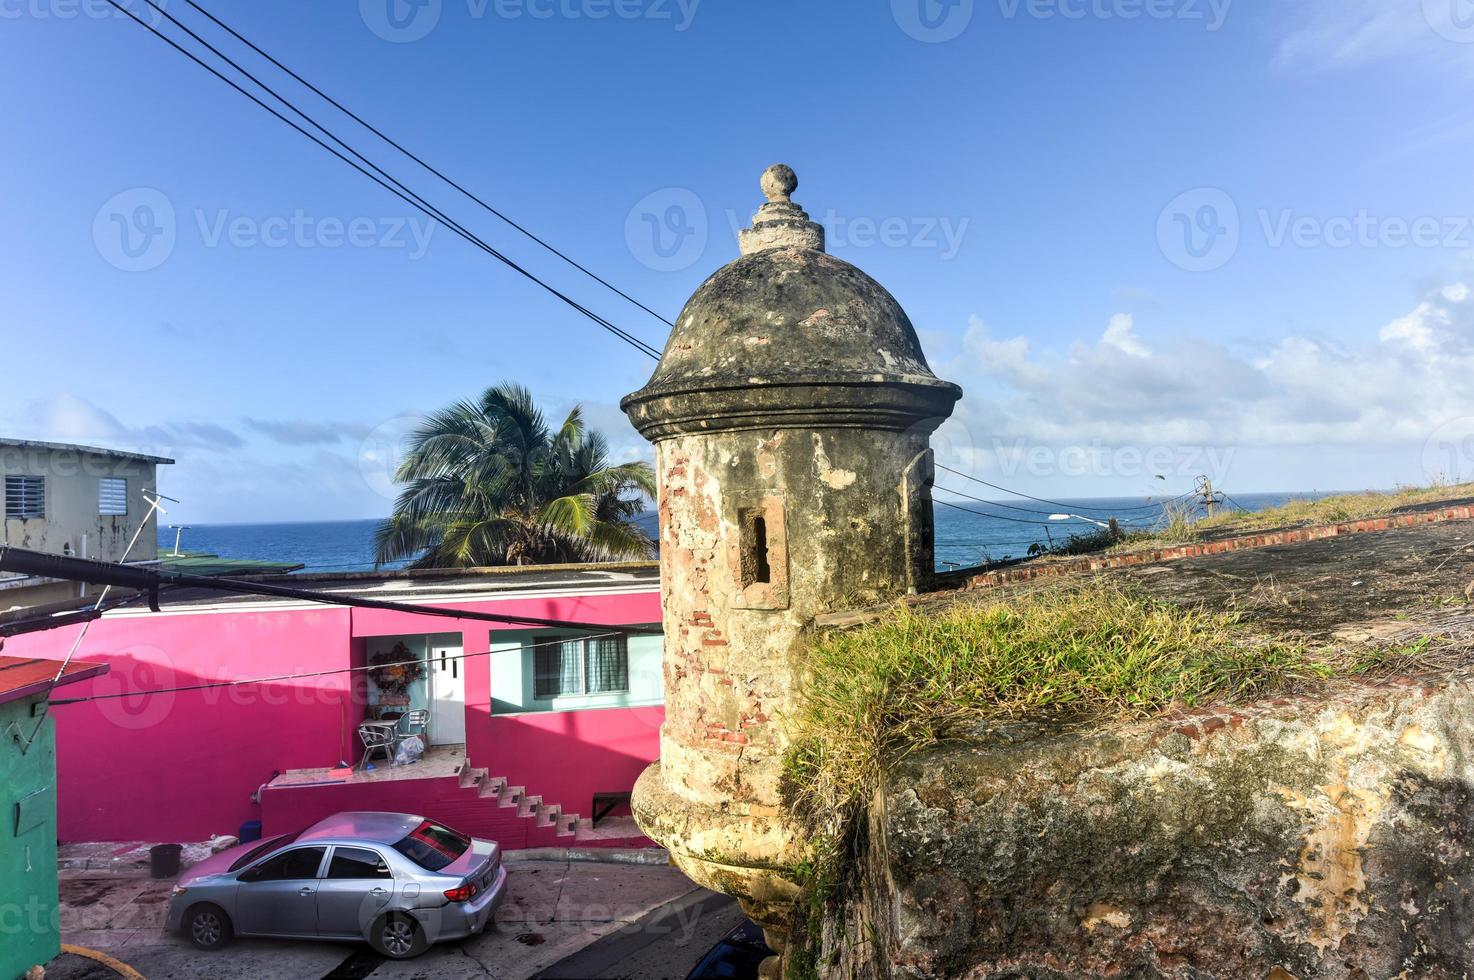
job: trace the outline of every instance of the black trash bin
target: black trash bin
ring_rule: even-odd
[[[162,844],[150,847],[150,861],[151,877],[155,879],[167,879],[176,877],[180,873],[182,845],[176,844]]]

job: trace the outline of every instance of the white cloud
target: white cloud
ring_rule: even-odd
[[[108,448],[165,455],[182,448],[213,450],[230,450],[244,446],[244,440],[230,428],[208,421],[184,420],[134,426],[126,425],[111,413],[80,397],[66,392],[31,404],[17,417],[3,421],[7,435],[51,441],[97,445]]]
[[[1379,336],[1382,341],[1389,344],[1404,342],[1419,351],[1431,351],[1435,345],[1439,327],[1448,325],[1448,312],[1425,301],[1408,315],[1397,318],[1381,329]]]
[[[1467,5],[1467,0],[1296,0],[1282,5],[1278,23],[1289,25],[1279,39],[1276,59],[1282,66],[1313,69],[1346,68],[1390,61],[1409,66],[1474,69],[1474,45],[1460,42],[1469,31],[1456,16],[1457,5]]]
[[[1131,356],[1145,358],[1150,356],[1150,351],[1133,334],[1134,324],[1133,316],[1126,314],[1117,314],[1112,316],[1106,330],[1101,339],[1102,344],[1114,347]]]
[[[347,440],[361,440],[369,433],[370,427],[362,423],[340,422],[301,418],[279,419],[265,419],[245,417],[240,421],[249,428],[280,444],[291,446],[331,445]]]
[[[1474,415],[1474,291],[1459,283],[1432,289],[1410,312],[1384,325],[1373,342],[1351,347],[1303,336],[1289,336],[1266,348],[1245,355],[1212,340],[1179,335],[1149,342],[1138,335],[1131,316],[1114,315],[1098,341],[1042,350],[1022,336],[999,337],[978,317],[970,321],[962,355],[940,372],[962,383],[967,393],[952,422],[941,431],[940,456],[984,469],[997,466],[1004,454],[1023,446],[1250,447],[1341,463],[1360,454],[1386,453],[1414,463],[1432,433],[1450,420]],[[1361,477],[1367,485],[1387,485],[1418,473],[1384,474],[1374,469]]]

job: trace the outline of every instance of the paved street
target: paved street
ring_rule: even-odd
[[[241,940],[218,954],[201,953],[161,927],[172,883],[140,876],[82,871],[61,871],[63,942],[101,950],[133,967],[151,980],[180,980],[203,977],[220,980],[256,980],[261,977],[398,980],[532,977],[590,946],[598,970],[584,975],[682,978],[707,949],[741,919],[732,902],[698,889],[673,867],[557,860],[509,862],[508,895],[493,930],[467,940],[439,945],[417,959],[401,962],[385,961],[363,945],[285,941]],[[64,954],[46,968],[49,980],[107,980],[115,975],[97,963]]]

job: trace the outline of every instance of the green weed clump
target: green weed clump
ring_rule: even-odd
[[[1335,673],[1335,666],[1314,657],[1300,644],[1253,638],[1234,616],[1177,607],[1099,579],[1073,587],[1058,587],[928,615],[903,607],[875,625],[823,635],[808,649],[804,683],[786,768],[798,806],[822,820],[843,823],[881,778],[885,767],[913,752],[996,722],[1023,719],[1092,720],[1141,718],[1175,702],[1188,705],[1245,698]]]

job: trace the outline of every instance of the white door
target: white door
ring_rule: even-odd
[[[429,738],[431,745],[464,744],[465,740],[465,664],[461,657],[462,649],[461,645],[439,645],[432,642],[429,649],[430,669],[430,692],[431,696]]]

